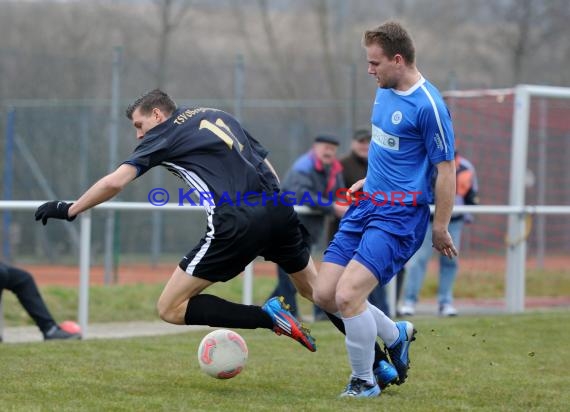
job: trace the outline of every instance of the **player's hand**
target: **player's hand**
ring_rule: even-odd
[[[432,246],[439,252],[450,259],[459,254],[448,231],[447,228],[437,229],[434,227],[432,231]]]
[[[366,179],[364,178],[355,182],[348,190],[346,196],[346,200],[350,202],[352,202],[356,199],[355,194],[356,192],[360,192],[364,185]]]
[[[360,191],[363,187],[366,179],[364,178],[357,181],[349,188],[349,192],[355,192]]]
[[[36,210],[35,215],[35,221],[41,220],[43,225],[46,225],[49,218],[62,219],[62,220],[73,221],[77,216],[69,217],[68,213],[69,209],[73,203],[69,203],[57,200],[44,203]]]

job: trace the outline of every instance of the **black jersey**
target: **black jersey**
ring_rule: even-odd
[[[154,166],[162,165],[200,193],[209,193],[216,205],[222,196],[233,201],[247,192],[264,193],[279,191],[278,181],[264,161],[268,151],[247,132],[233,116],[220,110],[208,108],[180,108],[175,111],[170,118],[148,131],[130,157],[124,163],[137,167],[137,178]]]

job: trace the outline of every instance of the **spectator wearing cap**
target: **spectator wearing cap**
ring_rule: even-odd
[[[371,139],[370,131],[365,129],[359,129],[354,132],[352,140],[349,154],[340,159],[340,161],[343,167],[343,177],[348,188],[358,181],[366,176],[368,164],[368,152]]]
[[[362,128],[356,130],[353,134],[349,153],[339,160],[342,166],[343,181],[348,189],[356,182],[366,176],[368,165],[368,152],[371,139],[371,132],[367,129]],[[369,301],[385,313],[389,315],[390,311],[387,302],[384,288],[379,284],[369,296]],[[327,237],[330,242],[338,229],[340,217],[332,217],[329,221],[327,229]],[[401,284],[401,276],[398,276],[398,288]]]
[[[323,233],[325,217],[330,215],[342,217],[348,206],[340,206],[328,199],[334,199],[334,193],[339,189],[345,187],[342,174],[342,166],[337,157],[339,141],[336,136],[323,134],[315,137],[311,149],[296,160],[281,183],[281,191],[295,193],[287,198],[295,197],[298,205],[301,199],[310,197],[312,202],[303,201],[303,205],[319,212],[315,214],[300,214],[299,218],[310,236],[309,242],[311,247],[317,244]],[[299,316],[296,298],[296,290],[288,275],[282,268],[278,266],[278,283],[270,297],[277,296],[284,296],[286,301],[291,307],[291,311],[295,316]],[[316,320],[325,319],[326,315],[315,306],[314,315]]]

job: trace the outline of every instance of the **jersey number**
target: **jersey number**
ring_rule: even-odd
[[[207,129],[219,138],[232,150],[235,141],[238,145],[240,151],[242,152],[243,146],[237,139],[228,126],[224,123],[222,119],[218,118],[214,124],[208,120],[203,119],[200,123],[199,129]]]

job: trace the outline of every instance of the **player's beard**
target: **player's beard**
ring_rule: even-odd
[[[396,82],[388,78],[378,76],[377,79],[377,83],[379,88],[387,89],[391,89],[395,87],[396,86]]]

